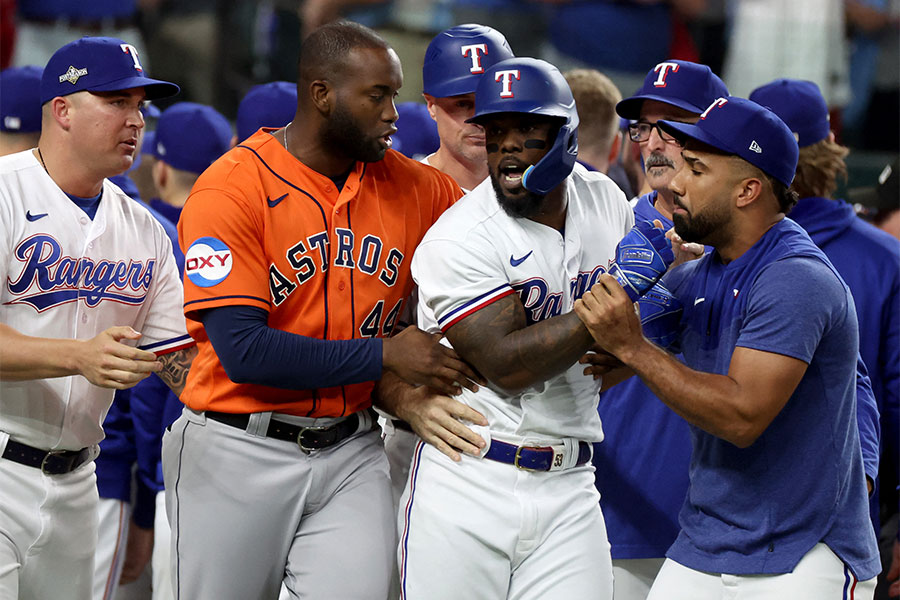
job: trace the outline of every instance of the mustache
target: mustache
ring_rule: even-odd
[[[645,167],[648,168],[663,166],[675,168],[674,162],[663,154],[653,153],[647,159],[645,163]]]

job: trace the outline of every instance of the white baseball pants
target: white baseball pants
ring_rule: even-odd
[[[455,463],[432,447],[420,442],[412,460],[409,482],[403,496],[398,518],[400,535],[398,556],[402,598],[406,600],[457,600],[461,598],[484,598],[518,600],[610,600],[614,591],[609,543],[590,464],[554,472],[528,472],[504,463],[464,455],[461,463]]]

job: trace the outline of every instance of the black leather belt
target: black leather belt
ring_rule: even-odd
[[[90,447],[79,450],[48,451],[29,446],[9,439],[2,455],[2,459],[7,459],[17,463],[32,467],[38,468],[46,475],[57,475],[71,472],[91,459]]]
[[[519,446],[492,439],[490,447],[484,458],[515,465],[519,469],[535,471],[548,471],[562,467],[564,456],[558,449],[550,446],[543,447],[527,446]],[[592,446],[589,442],[580,441],[578,447],[578,456],[574,465],[582,465],[588,462],[592,455]]]
[[[266,436],[272,438],[297,443],[301,450],[307,453],[313,450],[320,450],[336,444],[346,439],[355,433],[359,427],[359,413],[354,413],[345,419],[329,426],[301,426],[270,419]],[[249,424],[250,414],[235,414],[210,411],[204,413],[209,418],[234,427],[246,430]],[[376,422],[374,415],[370,420],[374,428]]]
[[[410,424],[405,421],[398,419],[391,419],[391,423],[395,429],[401,430],[412,433],[415,433]]]

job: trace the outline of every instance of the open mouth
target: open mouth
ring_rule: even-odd
[[[498,167],[500,182],[506,187],[511,189],[519,187],[522,185],[522,177],[527,167],[513,162],[505,162]]]
[[[392,147],[393,143],[392,135],[396,133],[396,128],[393,128],[379,138],[379,142],[382,147],[386,149],[390,149]]]

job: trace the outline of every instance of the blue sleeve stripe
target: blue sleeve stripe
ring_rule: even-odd
[[[146,350],[152,350],[157,347],[166,346],[181,342],[190,340],[192,339],[190,335],[185,335],[174,338],[171,338],[167,340],[143,346],[139,346],[139,349]]]
[[[187,307],[188,305],[203,302],[210,302],[223,299],[230,299],[241,298],[255,300],[263,303],[269,306],[270,301],[262,298],[248,295],[226,295],[216,297],[194,300],[184,303],[184,307]]]
[[[465,310],[469,307],[480,302],[486,298],[505,289],[509,288],[509,284],[503,284],[483,294],[482,294],[447,313],[438,319],[438,325],[442,327],[446,321],[453,318],[458,313]]]

